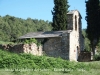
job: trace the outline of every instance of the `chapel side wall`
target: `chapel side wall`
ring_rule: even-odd
[[[60,55],[61,51],[61,37],[57,37],[59,38],[48,38],[48,40],[44,43],[43,50],[46,55],[54,57],[58,57]]]
[[[44,47],[44,51],[46,55],[53,57],[60,57],[67,60],[69,59],[69,45],[68,41],[69,43],[69,38],[65,36],[69,36],[67,35],[64,36],[60,37],[56,38],[58,37],[54,38],[49,38],[47,42],[45,42]]]
[[[62,54],[63,56],[62,57],[67,60],[69,60],[69,53],[70,47],[69,46],[70,38],[70,34],[68,33],[64,33],[66,34],[62,34]]]

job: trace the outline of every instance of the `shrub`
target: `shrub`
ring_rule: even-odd
[[[54,68],[58,68],[62,69],[60,68],[75,69],[81,69],[79,68],[87,69],[87,65],[79,63],[73,62],[67,61],[69,60],[64,60],[60,58],[56,58],[44,56],[34,56],[30,54],[23,54],[25,53],[17,54],[11,53],[4,51],[0,50],[0,68],[12,68],[12,69],[16,68],[20,69],[24,68],[35,69],[49,69],[53,70]]]
[[[99,61],[100,59],[100,52],[98,55],[97,53],[94,57],[94,60]]]
[[[29,38],[31,39],[27,39],[22,42],[25,44],[29,44],[34,43],[38,46],[42,45],[40,44],[42,43],[33,38]]]

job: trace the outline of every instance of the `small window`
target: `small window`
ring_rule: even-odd
[[[77,32],[77,16],[75,14],[75,29]]]

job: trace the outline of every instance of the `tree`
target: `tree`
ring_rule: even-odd
[[[52,12],[53,17],[53,21],[52,26],[53,26],[53,30],[66,30],[67,28],[67,12],[69,5],[68,7],[68,3],[67,0],[54,0],[54,3],[55,5]]]
[[[90,53],[90,45],[89,47],[90,43],[90,42],[88,38],[87,39],[86,29],[82,29],[82,34],[84,37],[84,43],[85,51],[89,51]]]
[[[99,32],[100,28],[100,25],[99,20],[100,22],[99,15],[99,0],[89,0],[87,1],[86,2],[86,15],[87,27],[87,31],[86,29],[87,36],[89,39],[91,44],[91,48],[93,53],[94,56],[95,54],[95,50],[97,43],[98,45],[100,34],[100,30]]]
[[[0,17],[0,41],[12,41],[18,38],[18,37],[30,32],[35,32],[40,30],[43,31],[51,31],[52,29],[51,22],[46,21],[42,20],[27,18],[28,19],[23,19],[8,15],[7,15],[3,17]]]

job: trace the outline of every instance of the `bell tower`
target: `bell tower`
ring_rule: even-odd
[[[80,14],[77,10],[72,10],[68,12],[67,15],[68,19],[67,17],[68,26],[67,29],[70,30],[74,30],[78,32],[82,31],[81,30],[81,18],[82,18]]]

